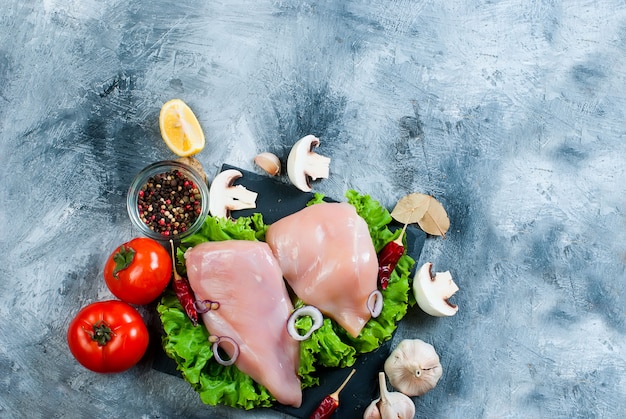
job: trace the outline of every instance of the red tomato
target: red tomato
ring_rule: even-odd
[[[135,365],[143,356],[148,348],[149,336],[147,328],[141,316],[137,310],[128,304],[118,300],[109,300],[90,304],[79,311],[70,324],[67,335],[69,349],[78,362],[88,369],[100,373],[112,373],[124,371]]]
[[[172,263],[170,255],[161,244],[151,238],[142,238],[133,239],[117,248],[109,257],[104,268],[104,279],[110,291],[119,299],[130,304],[142,305],[150,303],[160,296],[169,283],[172,273]]]

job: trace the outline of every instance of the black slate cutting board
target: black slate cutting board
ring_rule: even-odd
[[[382,370],[383,365],[391,350],[391,339],[373,352],[359,356],[354,366],[347,368],[323,368],[318,371],[320,382],[319,386],[303,390],[303,404],[298,408],[277,404],[271,409],[302,419],[308,418],[324,397],[337,389],[352,370],[357,370],[340,395],[340,406],[330,418],[361,418],[364,411],[373,399],[378,396],[378,372]],[[266,224],[270,224],[305,207],[308,202],[314,197],[314,193],[305,193],[279,179],[247,171],[225,163],[220,170],[237,169],[244,175],[234,182],[258,193],[256,209],[236,211],[231,214],[234,218],[251,215],[257,212],[261,213]],[[422,231],[410,226],[406,230],[407,254],[418,261],[426,236]],[[154,349],[152,368],[165,373],[180,376],[174,361],[165,354],[158,343]],[[401,226],[392,224],[390,228],[400,228]],[[160,335],[153,340],[160,343]],[[329,201],[335,200],[324,198]],[[160,324],[158,328],[160,334]]]

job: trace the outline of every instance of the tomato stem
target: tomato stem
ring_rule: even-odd
[[[86,333],[90,336],[93,341],[97,342],[98,346],[105,346],[112,338],[115,334],[110,327],[105,321],[101,320],[96,323],[92,326],[93,331],[89,331],[83,327]]]
[[[119,279],[117,274],[121,271],[129,267],[133,261],[136,252],[133,248],[129,247],[128,248],[123,245],[121,245],[118,251],[113,255],[113,259],[115,263],[113,274],[114,278]]]

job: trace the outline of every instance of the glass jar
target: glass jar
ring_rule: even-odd
[[[208,213],[209,203],[209,190],[207,184],[202,175],[190,166],[177,161],[167,160],[154,163],[149,165],[139,172],[130,186],[127,197],[127,210],[134,227],[143,235],[159,241],[180,240],[196,232],[201,228]]]

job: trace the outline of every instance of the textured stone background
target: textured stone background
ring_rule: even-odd
[[[415,401],[420,418],[615,417],[626,410],[625,216],[626,194],[626,4],[622,1],[380,1],[278,1],[3,0],[0,15],[0,255],[0,417],[282,417],[272,411],[250,412],[206,407],[183,380],[154,371],[147,362],[121,375],[94,375],[76,364],[66,348],[65,331],[71,318],[84,304],[111,297],[100,275],[105,259],[116,245],[134,236],[125,209],[125,192],[135,173],[148,163],[172,157],[158,133],[158,111],[165,101],[179,96],[194,109],[208,137],[207,147],[198,157],[211,175],[224,161],[253,171],[252,158],[260,150],[283,154],[303,135],[314,134],[322,138],[321,152],[333,159],[330,179],[316,184],[317,190],[337,198],[353,187],[392,207],[399,197],[415,191],[433,194],[447,207],[453,226],[446,240],[428,238],[419,263],[432,261],[438,270],[451,270],[461,290],[455,298],[461,309],[454,318],[434,319],[413,310],[400,327],[399,337],[418,337],[434,344],[441,357],[445,373],[436,389]]]

